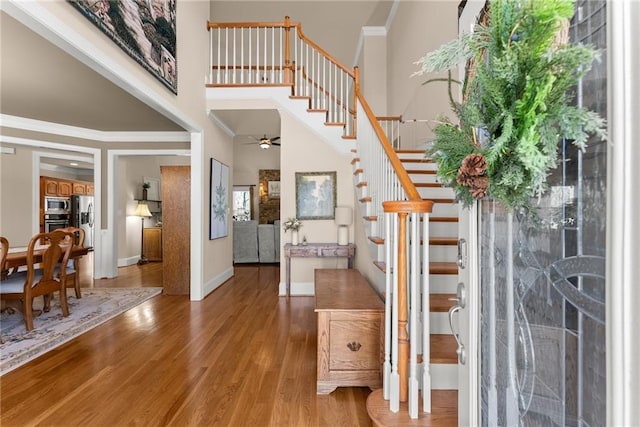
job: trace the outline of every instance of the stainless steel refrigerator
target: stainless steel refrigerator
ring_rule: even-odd
[[[94,196],[87,196],[73,195],[71,198],[71,226],[82,228],[85,232],[85,236],[84,247],[94,247]]]

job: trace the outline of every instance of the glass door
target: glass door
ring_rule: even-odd
[[[484,426],[542,425],[547,426],[600,426],[606,424],[605,286],[606,206],[606,143],[592,138],[584,152],[577,149],[567,140],[560,143],[561,162],[548,180],[549,190],[535,205],[531,212],[509,212],[496,202],[484,201],[480,204],[481,288],[481,415]],[[574,42],[589,43],[602,51],[602,61],[594,63],[591,71],[576,88],[576,102],[607,117],[606,36],[606,6],[604,0],[579,1],[570,29],[570,36]]]

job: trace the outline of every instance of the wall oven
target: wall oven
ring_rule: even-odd
[[[53,231],[57,229],[68,227],[70,225],[70,221],[69,214],[45,214],[44,225],[44,232],[48,233]]]
[[[71,207],[71,202],[70,198],[66,197],[52,197],[46,196],[44,199],[44,208],[45,214],[69,214]]]

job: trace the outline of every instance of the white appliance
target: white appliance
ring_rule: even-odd
[[[87,196],[73,195],[71,198],[71,226],[82,228],[85,233],[85,237],[84,246],[89,247],[94,247],[94,200],[93,196]]]

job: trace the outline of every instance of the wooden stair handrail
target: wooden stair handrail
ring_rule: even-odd
[[[357,87],[356,96],[360,101],[367,116],[372,125],[389,160],[409,200],[416,201],[421,201],[422,199],[418,191],[402,164],[395,151],[388,140],[383,130],[364,97]]]
[[[329,61],[333,63],[353,78],[355,78],[354,72],[350,69],[346,67],[331,55],[310,39],[303,33],[301,23],[298,23],[296,27],[297,27],[298,34],[301,39],[324,55]]]
[[[286,29],[287,28],[296,27],[300,23],[292,22],[229,22],[219,23],[207,21],[207,30],[218,28],[277,28],[281,27]]]

